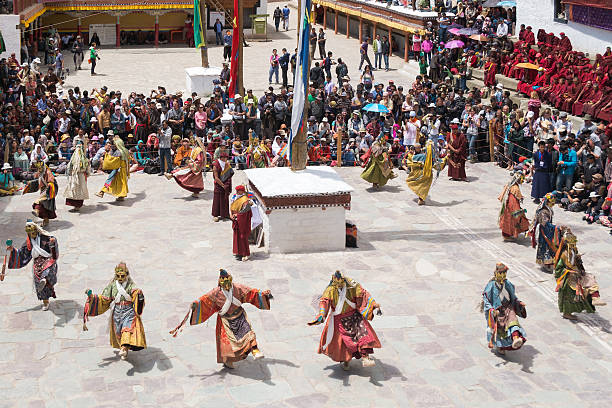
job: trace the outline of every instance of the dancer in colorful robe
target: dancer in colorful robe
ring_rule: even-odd
[[[177,169],[171,173],[166,173],[166,177],[170,179],[174,178],[178,185],[188,191],[192,192],[192,197],[198,198],[200,192],[204,190],[204,185],[202,171],[205,167],[206,161],[206,157],[204,151],[202,142],[197,137],[196,140],[198,145],[191,149],[186,166]]]
[[[84,318],[83,331],[88,330],[86,324],[89,316],[97,316],[106,312],[114,301],[114,305],[110,319],[110,343],[113,348],[118,349],[121,359],[126,360],[129,350],[137,351],[146,348],[146,342],[145,333],[141,318],[145,302],[142,290],[137,288],[131,277],[127,265],[121,261],[115,268],[115,275],[109,284],[105,287],[100,295],[94,295],[90,288],[85,291],[87,298],[84,309]]]
[[[28,219],[25,227],[25,231],[27,235],[25,243],[18,249],[14,248],[11,240],[7,240],[8,266],[9,269],[19,269],[25,266],[31,261],[33,265],[33,279],[37,297],[43,302],[42,310],[49,310],[49,298],[56,298],[54,287],[57,282],[57,260],[59,256],[59,251],[57,241],[52,235],[37,224]]]
[[[32,204],[33,209],[32,214],[39,218],[43,219],[42,226],[46,226],[49,224],[49,220],[57,218],[56,211],[56,206],[55,199],[57,194],[58,186],[57,181],[51,171],[43,161],[39,161],[34,164],[37,171],[38,178],[32,182],[28,183],[23,192],[24,194],[38,190],[40,194],[39,198]]]
[[[506,184],[502,193],[498,198],[502,204],[498,219],[498,223],[505,241],[515,240],[520,234],[529,230],[529,221],[525,215],[526,210],[521,208],[523,197],[521,193],[520,186],[524,180],[524,176],[522,172],[516,172],[512,174],[510,182]]]
[[[559,228],[553,224],[553,209],[556,199],[552,193],[548,193],[544,197],[541,202],[536,211],[535,216],[530,227],[529,232],[532,238],[532,247],[536,247],[536,241],[537,243],[536,262],[547,272],[552,273],[555,253],[557,248],[555,243],[559,241]]]
[[[376,362],[369,356],[374,352],[373,348],[381,348],[380,342],[374,330],[369,322],[374,318],[374,313],[381,315],[380,305],[374,301],[373,297],[357,282],[343,275],[340,271],[336,271],[333,275],[319,302],[319,313],[309,325],[325,324],[318,348],[318,353],[327,355],[334,361],[342,363],[343,369],[348,371],[350,359],[354,358],[361,359],[363,367],[374,366]]]
[[[434,141],[428,140],[425,148],[425,152],[420,154],[416,154],[405,161],[405,166],[411,170],[406,180],[407,184],[418,197],[418,205],[424,205],[427,196],[434,180],[434,170],[436,179],[446,164],[447,157],[439,159]]]
[[[234,363],[243,360],[251,353],[254,359],[259,359],[265,357],[259,349],[255,334],[242,304],[249,303],[260,309],[270,310],[270,301],[273,297],[269,290],[263,291],[243,285],[233,283],[233,278],[226,270],[220,269],[218,286],[192,303],[191,309],[180,324],[169,333],[175,337],[180,332],[188,319],[191,326],[202,323],[209,319],[213,314],[217,313],[216,336],[217,362],[230,369],[234,368]]]
[[[82,140],[77,136],[75,139],[76,148],[67,167],[66,173],[68,177],[67,185],[64,194],[66,198],[66,205],[72,206],[74,211],[78,211],[82,206],[85,199],[89,199],[89,195],[87,187],[87,179],[91,172],[90,163],[85,154]]]
[[[361,174],[361,178],[372,184],[376,188],[383,186],[388,182],[388,180],[396,177],[393,171],[393,165],[389,159],[388,150],[385,141],[379,137],[372,145],[370,149],[368,162],[366,168]]]
[[[500,354],[504,354],[508,350],[517,350],[523,345],[526,340],[526,334],[524,330],[520,325],[518,321],[518,316],[526,318],[526,311],[524,303],[518,300],[516,295],[514,286],[507,278],[508,267],[502,263],[498,263],[494,273],[494,277],[490,279],[483,292],[483,299],[481,305],[481,310],[484,314],[487,321],[487,335],[488,347],[494,350]]]
[[[129,174],[130,156],[129,151],[126,149],[122,140],[119,136],[115,136],[113,140],[115,149],[111,152],[105,154],[102,166],[103,170],[111,170],[103,187],[96,195],[102,198],[106,192],[116,197],[116,201],[123,201],[128,193],[128,184]]]
[[[214,186],[212,210],[212,215],[215,222],[217,222],[221,219],[230,219],[229,206],[229,197],[232,187],[232,179],[234,172],[228,159],[229,155],[225,149],[220,152],[219,158],[213,162],[213,174]]]
[[[557,284],[555,289],[558,293],[558,306],[563,318],[576,321],[577,317],[571,313],[578,313],[582,312],[591,313],[595,312],[595,306],[603,306],[607,304],[600,298],[599,287],[595,277],[591,274],[586,272],[576,246],[577,242],[577,238],[570,230],[566,230],[564,234],[555,258],[555,276]]]
[[[249,236],[251,232],[251,221],[252,215],[251,208],[253,204],[247,193],[244,185],[238,185],[236,188],[236,195],[234,196],[230,205],[230,216],[232,220],[233,236],[233,253],[237,260],[247,261],[250,255],[249,242]]]

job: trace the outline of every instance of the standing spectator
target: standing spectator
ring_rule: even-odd
[[[223,43],[223,25],[220,20],[220,19],[217,18],[214,25],[215,37],[216,45],[222,45]]]
[[[230,30],[227,30],[225,35],[223,38],[223,47],[224,45],[223,55],[224,61],[230,61],[231,59],[231,54],[233,37]]]
[[[75,69],[75,71],[81,69],[81,65],[84,57],[83,54],[84,45],[83,43],[80,35],[78,35],[75,40],[72,47],[73,58]]]
[[[480,117],[476,114],[475,110],[472,106],[463,121],[463,127],[467,136],[469,144],[469,154],[468,159],[472,161],[476,161],[476,141],[478,134],[478,129],[480,125]]]
[[[381,51],[385,66],[385,71],[389,71],[389,55],[390,57],[391,49],[390,44],[388,39],[387,36],[384,36],[381,43]]]
[[[273,18],[276,32],[280,31],[279,30],[279,27],[282,16],[282,12],[278,5],[273,13]]]
[[[317,41],[319,50],[319,55],[321,60],[323,60],[326,58],[326,54],[325,50],[326,50],[325,46],[326,40],[326,35],[323,28],[321,28],[320,27]]]
[[[172,105],[172,109],[167,112],[166,119],[171,129],[171,133],[178,135],[182,138],[183,132],[184,114],[183,110],[179,106],[178,101],[175,100]]]
[[[199,104],[196,112],[194,116],[195,122],[196,135],[201,138],[205,137],[205,133],[207,120],[207,114],[203,104]]]
[[[364,61],[367,62],[367,63],[371,70],[372,67],[373,69],[371,62],[367,53],[368,51],[368,38],[365,38],[360,47],[360,62],[358,70],[361,71]]]
[[[335,72],[336,71],[338,86],[342,86],[343,81],[345,80],[344,78],[348,76],[348,67],[346,63],[340,58],[338,58],[337,65]]]
[[[375,35],[375,39],[373,42],[373,51],[375,56],[375,60],[374,69],[381,69],[382,63],[382,44],[379,35]]]
[[[290,59],[290,55],[285,47],[282,50],[282,55],[278,60],[281,69],[282,75],[282,81],[283,87],[287,88],[288,86],[288,71]]]
[[[297,62],[297,48],[296,48],[290,58],[290,62],[292,74],[292,83],[295,83],[295,73]]]
[[[568,190],[572,188],[573,179],[577,164],[577,155],[573,148],[570,148],[567,143],[563,142],[559,148],[559,159],[557,166],[558,173],[556,183],[556,189],[560,191],[564,189]]]
[[[168,124],[168,120],[164,120],[158,132],[159,146],[160,174],[159,172],[158,176],[161,176],[172,171],[171,148],[172,130]]]
[[[314,60],[314,56],[316,49],[318,39],[316,31],[314,27],[313,26],[310,33],[309,42],[309,50],[310,60],[312,61]]]
[[[100,58],[98,52],[96,48],[98,43],[94,42],[93,42],[90,47],[90,56],[89,61],[91,65],[91,76],[92,76],[96,75],[95,71],[95,67],[97,62]]]
[[[270,61],[269,76],[269,84],[272,84],[272,77],[274,73],[275,79],[275,83],[279,85],[279,57],[277,53],[277,49],[273,49],[269,61]]]
[[[289,28],[289,20],[290,10],[287,4],[286,4],[282,10],[283,22],[283,27],[287,32]]]
[[[234,97],[234,102],[229,104],[229,114],[232,115],[234,128],[233,129],[234,134],[238,136],[244,140],[245,137],[244,124],[246,112],[246,107],[240,94],[236,93]],[[278,68],[276,72],[278,80]]]
[[[121,106],[117,105],[113,114],[111,115],[110,120],[111,127],[114,132],[114,134],[119,135],[124,142],[126,138],[126,123],[127,119],[125,115],[121,111]]]

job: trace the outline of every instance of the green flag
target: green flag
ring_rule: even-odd
[[[198,48],[204,47],[206,44],[205,37],[206,39],[206,31],[204,22],[205,17],[200,15],[201,8],[200,7],[200,0],[194,0],[194,18],[193,22],[194,30],[194,39],[195,47]]]
[[[6,48],[1,31],[0,32],[0,53],[2,53],[6,51]]]

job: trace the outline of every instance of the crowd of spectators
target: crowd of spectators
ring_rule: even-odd
[[[609,225],[612,172],[610,140],[612,126],[585,116],[584,124],[576,130],[562,104],[551,108],[542,105],[537,90],[533,90],[527,108],[522,108],[519,99],[494,81],[483,87],[467,87],[468,66],[490,69],[500,51],[520,49],[531,55],[530,35],[514,41],[507,35],[495,36],[485,42],[466,38],[464,47],[449,49],[443,45],[456,34],[437,27],[437,31],[430,27],[413,56],[419,61],[420,73],[413,83],[397,84],[392,80],[384,84],[375,79],[376,71],[368,58],[362,58],[363,70],[351,78],[348,66],[327,49],[321,62],[315,61],[311,68],[306,131],[309,165],[364,166],[373,142],[382,137],[394,166],[401,167],[406,153],[417,153],[427,140],[435,141],[440,158],[446,155],[450,128],[457,125],[469,142],[468,159],[474,162],[494,161],[504,169],[525,171],[529,179],[535,172],[546,172],[550,177],[546,192],[555,191],[561,204],[570,211],[585,211],[586,221]],[[292,86],[272,85],[262,94],[256,95],[251,89],[230,99],[228,92],[229,68],[225,66],[211,96],[199,99],[196,95],[169,94],[162,86],[146,95],[133,92],[127,95],[106,88],[87,90],[76,88],[64,89],[62,80],[50,69],[46,72],[37,72],[32,65],[19,65],[15,59],[0,62],[1,95],[0,128],[2,153],[11,168],[3,170],[18,180],[32,179],[31,163],[38,159],[45,160],[56,173],[63,173],[71,156],[73,138],[78,135],[87,141],[87,155],[94,170],[100,171],[101,159],[110,146],[111,137],[119,134],[132,154],[132,171],[162,174],[181,164],[198,137],[205,147],[208,165],[224,149],[237,168],[287,165],[287,146],[293,101]],[[289,71],[295,74],[295,56],[285,50],[279,55],[273,54],[269,63],[279,63],[284,78]],[[473,22],[466,14],[464,22],[473,29],[476,23],[482,31],[490,16],[476,15]],[[542,165],[538,150],[546,151],[551,158],[548,167]],[[372,103],[387,113],[373,112],[364,108]],[[365,39],[359,50],[367,56],[369,40]],[[544,194],[539,190],[532,198],[537,202]],[[559,42],[548,46],[554,55]],[[431,50],[424,46],[431,41]]]

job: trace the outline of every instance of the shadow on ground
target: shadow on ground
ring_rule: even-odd
[[[408,380],[399,369],[395,366],[387,364],[377,359],[375,367],[363,367],[360,360],[351,360],[349,370],[345,371],[340,363],[333,364],[324,368],[326,370],[330,370],[329,377],[335,379],[342,380],[344,386],[350,386],[350,375],[356,375],[362,377],[369,377],[371,383],[376,386],[381,387],[383,386],[382,382],[390,380],[393,378],[400,378],[402,382]]]
[[[219,370],[209,374],[197,375],[190,375],[190,377],[199,378],[203,381],[213,377],[218,377],[222,380],[228,375],[232,375],[259,381],[263,382],[269,385],[275,385],[275,383],[271,380],[272,374],[268,366],[277,364],[297,368],[301,367],[288,360],[264,358],[256,361],[249,359],[234,364],[235,369],[229,369],[224,367]]]

